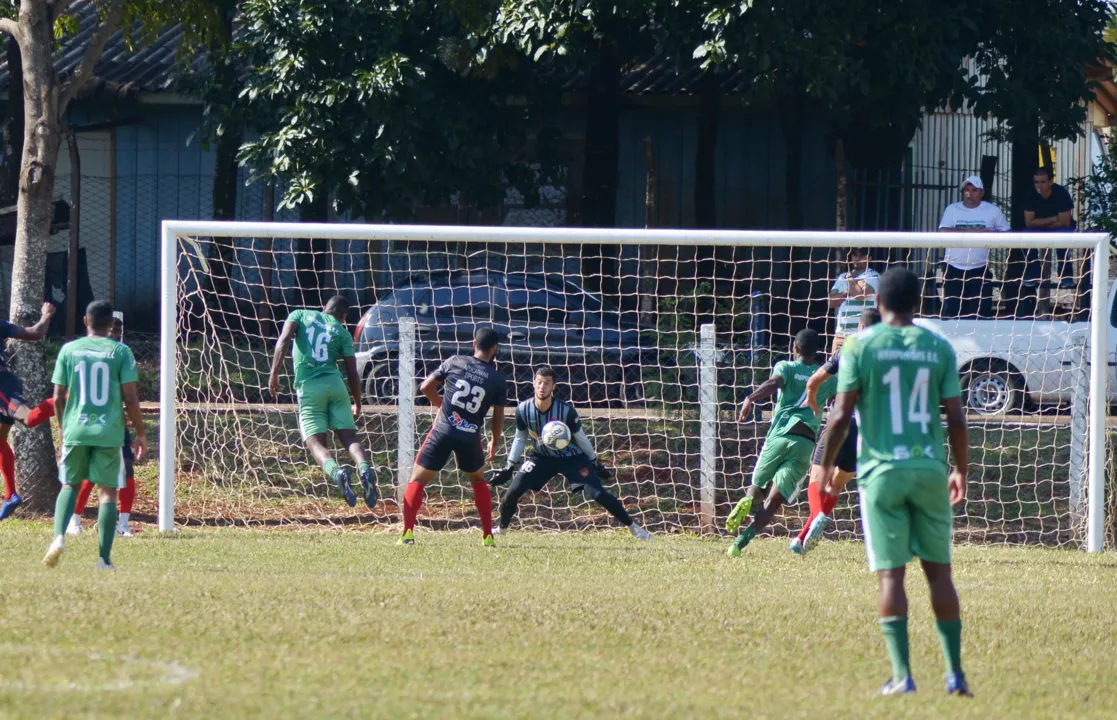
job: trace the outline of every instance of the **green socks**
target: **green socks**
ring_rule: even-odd
[[[340,468],[337,462],[331,458],[323,464],[322,468],[325,473],[332,481],[336,483],[338,473]]]
[[[76,486],[65,484],[62,487],[57,498],[56,503],[54,522],[54,534],[56,537],[64,534],[70,519],[74,512],[76,506],[78,491]]]
[[[961,619],[947,621],[939,621],[935,623],[948,673],[961,673],[961,638],[962,626]]]
[[[369,462],[365,461],[360,463],[358,468],[359,474],[363,474],[367,471],[371,471],[372,467]]]
[[[117,503],[110,503],[101,503],[99,507],[98,522],[99,554],[106,564],[111,564],[110,556],[118,519]]]
[[[893,680],[898,681],[911,676],[909,649],[908,628],[908,617],[891,617],[881,618],[880,625],[893,668]]]
[[[748,545],[755,536],[756,532],[753,526],[751,524],[750,526],[742,530],[734,542],[738,549],[742,549]]]

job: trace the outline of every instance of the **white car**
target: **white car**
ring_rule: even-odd
[[[1086,359],[1088,351],[1089,323],[1005,318],[992,319],[946,320],[935,318],[917,318],[915,323],[945,337],[954,348],[962,381],[964,399],[969,413],[985,415],[999,415],[1023,408],[1027,400],[1036,406],[1071,402],[1075,383],[1074,373]],[[1109,290],[1108,313],[1109,374],[1108,396],[1111,403],[1117,398],[1113,357],[1117,343],[1117,280]]]

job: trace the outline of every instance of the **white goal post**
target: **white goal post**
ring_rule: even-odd
[[[696,248],[829,249],[863,247],[871,248],[940,250],[944,247],[1045,250],[1054,248],[1083,251],[1090,256],[1088,416],[1087,425],[1085,549],[1099,553],[1104,545],[1109,353],[1109,236],[1102,233],[955,233],[775,231],[424,226],[413,225],[234,222],[169,220],[162,223],[158,527],[162,532],[175,529],[178,424],[179,382],[182,263],[184,241],[201,255],[196,238],[251,238],[440,243],[526,245]],[[717,382],[712,362],[716,351],[712,324],[695,336],[700,367],[694,419],[699,429],[695,437],[701,457],[696,506],[700,506],[701,526],[706,529],[712,522],[716,476],[719,469],[716,401],[710,385]],[[403,465],[413,462],[414,446],[401,451],[392,475],[403,476]],[[406,394],[401,388],[399,414],[416,412],[406,404]],[[403,369],[400,385],[418,380]],[[415,431],[401,421],[398,437]],[[407,347],[401,349],[400,362],[406,360]]]

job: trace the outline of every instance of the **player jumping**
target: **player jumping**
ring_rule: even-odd
[[[133,536],[129,522],[135,496],[134,463],[135,459],[130,431],[125,426],[123,451],[126,485],[119,493],[119,517],[116,534],[127,538]],[[74,512],[70,519],[66,532],[69,535],[81,534],[81,519],[94,486],[89,479],[85,479],[81,484]],[[116,310],[113,314],[113,323],[109,338],[121,344],[123,339],[123,313]]]
[[[53,400],[49,398],[33,408],[29,408],[23,397],[23,386],[21,380],[10,370],[3,342],[9,338],[26,341],[40,341],[46,336],[55,308],[51,303],[44,303],[41,309],[41,318],[33,327],[25,328],[0,319],[0,472],[4,485],[4,500],[0,507],[0,520],[6,519],[23,503],[16,487],[15,462],[14,453],[7,439],[14,421],[18,420],[28,427],[33,428],[49,420],[55,414]]]
[[[825,479],[821,471],[821,460],[824,443],[819,441],[812,457],[808,485],[810,515],[797,537],[791,541],[790,548],[796,553],[805,554],[817,545],[829,523],[840,492],[856,474],[857,436],[857,424],[853,420],[837,461],[837,471],[832,483],[834,495],[822,495],[821,490]],[[821,406],[818,400],[818,391],[821,385],[839,373],[840,347],[817,372],[808,379],[806,404],[817,414],[821,413]],[[860,313],[858,332],[880,322],[881,315],[877,308],[867,308]],[[827,434],[824,427],[823,438]]]
[[[131,350],[109,338],[113,318],[111,305],[104,301],[93,301],[87,308],[85,319],[87,337],[67,343],[60,351],[53,373],[54,399],[61,427],[62,451],[59,476],[63,485],[56,502],[53,540],[43,560],[45,566],[54,568],[64,550],[65,530],[74,511],[79,484],[86,478],[100,487],[98,569],[112,569],[111,551],[117,523],[117,491],[126,486],[123,455],[125,407],[136,433],[135,446],[137,459],[142,459],[146,448],[146,436],[138,400],[136,363]]]
[[[365,502],[369,508],[375,507],[377,497],[375,474],[357,437],[354,417],[361,413],[361,392],[352,337],[343,325],[350,305],[343,295],[334,295],[321,311],[301,308],[290,313],[276,345],[269,378],[269,389],[274,397],[279,392],[279,371],[288,352],[292,353],[295,370],[294,381],[298,399],[300,429],[306,446],[322,470],[342,493],[348,505],[352,508],[357,504],[349,472],[335,461],[327,445],[328,431],[332,430],[358,466]],[[337,366],[339,358],[344,360],[348,384],[348,390]]]
[[[423,502],[424,487],[445,465],[451,454],[455,455],[458,467],[470,480],[482,527],[484,546],[495,546],[492,534],[492,496],[483,472],[484,464],[494,458],[502,436],[506,398],[506,378],[495,368],[494,360],[498,350],[498,335],[490,327],[477,328],[474,337],[474,354],[454,356],[444,362],[422,382],[420,389],[438,411],[434,422],[421,447],[405,492],[404,513],[404,531],[397,544],[408,545],[414,544],[414,529],[418,512]],[[481,436],[484,420],[491,407],[493,411],[491,425],[492,437],[486,454],[483,450]]]
[[[831,412],[821,471],[830,478],[856,408],[860,420],[858,461],[860,501],[869,568],[878,575],[880,624],[892,663],[893,677],[880,689],[883,695],[915,692],[911,674],[907,624],[908,604],[904,586],[906,564],[918,556],[930,588],[931,603],[947,670],[947,694],[971,696],[961,666],[961,624],[959,600],[951,577],[952,505],[964,501],[968,468],[968,436],[954,351],[946,340],[911,323],[921,295],[918,276],[906,268],[891,268],[881,279],[879,298],[883,321],[848,340],[842,351],[837,399]],[[949,473],[939,409],[945,409],[955,467]],[[833,484],[827,483],[823,491],[835,496]]]
[[[585,496],[601,505],[636,537],[643,540],[651,539],[651,535],[634,521],[617,498],[602,487],[602,481],[611,478],[610,470],[599,462],[592,443],[585,433],[577,413],[571,405],[553,396],[555,385],[553,368],[542,366],[535,371],[533,382],[534,397],[518,404],[515,417],[517,431],[504,468],[493,472],[490,482],[493,486],[502,485],[512,478],[512,483],[500,502],[499,525],[494,529],[498,534],[508,528],[516,512],[519,500],[529,491],[539,491],[557,474],[565,475],[572,492],[583,492]],[[543,427],[554,419],[565,423],[572,433],[572,444],[561,450],[551,449],[542,443],[540,437]],[[533,456],[515,472],[529,440],[533,445]]]
[[[819,366],[816,360],[821,342],[817,331],[805,329],[797,333],[794,344],[795,361],[782,361],[776,364],[770,377],[745,399],[741,414],[741,422],[750,417],[754,403],[779,392],[768,433],[753,473],[752,482],[745,497],[740,500],[727,518],[726,529],[731,533],[737,532],[763,490],[771,486],[767,499],[754,516],[751,523],[740,531],[726,553],[731,557],[738,557],[743,549],[772,519],[786,500],[792,496],[807,471],[820,426],[820,416],[805,405],[806,383]],[[819,395],[824,403],[832,394],[836,384],[832,379],[820,388]]]

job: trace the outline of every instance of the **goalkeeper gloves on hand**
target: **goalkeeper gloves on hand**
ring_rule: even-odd
[[[507,465],[503,469],[491,471],[488,483],[494,487],[503,485],[511,479],[515,471],[515,467],[511,465]]]
[[[612,471],[599,461],[594,461],[592,466],[598,478],[603,481],[612,478]]]

